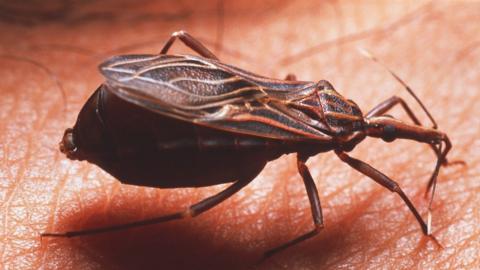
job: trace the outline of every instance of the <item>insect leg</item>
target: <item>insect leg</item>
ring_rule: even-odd
[[[60,233],[42,233],[41,237],[68,237],[66,238],[109,232],[128,229],[143,226],[156,224],[189,217],[194,217],[214,207],[230,197],[251,182],[254,178],[246,180],[240,180],[234,183],[222,191],[195,204],[190,206],[186,210],[177,212],[172,214],[129,223],[110,226],[98,228],[75,231],[71,231]]]
[[[413,214],[417,220],[422,230],[425,235],[431,235],[430,221],[428,226],[424,221],[419,213],[415,207],[397,183],[376,169],[364,162],[357,159],[351,157],[344,152],[336,150],[335,152],[340,159],[349,165],[356,170],[369,177],[381,185],[385,187],[391,191],[397,193],[408,207]]]
[[[417,125],[422,126],[422,125],[418,119],[408,105],[401,97],[393,96],[376,106],[367,113],[365,117],[368,119],[369,118],[383,115],[385,113],[397,105],[400,104],[412,121]],[[431,176],[426,189],[425,196],[427,196],[436,178],[436,174],[438,174],[438,167],[441,165],[446,166],[452,164],[465,164],[465,161],[457,161],[449,162],[445,157],[441,158],[441,154],[442,152],[440,148],[434,144],[429,144],[432,149],[437,157],[437,162],[436,167],[434,171]],[[436,129],[436,125],[431,128]],[[441,164],[438,164],[438,161],[441,161]]]
[[[170,48],[177,39],[177,37],[181,41],[188,47],[199,54],[200,55],[206,58],[218,60],[218,58],[210,51],[198,40],[196,39],[185,31],[181,30],[181,31],[174,32],[169,39],[165,44],[159,54],[166,54]]]
[[[297,159],[297,164],[298,170],[304,182],[308,197],[310,202],[312,215],[315,228],[312,230],[282,245],[275,248],[269,250],[264,254],[264,258],[270,257],[276,253],[281,251],[289,247],[304,241],[318,234],[323,227],[323,217],[319,198],[317,189],[313,179],[305,163],[308,157],[300,154],[298,154]]]
[[[397,96],[393,96],[379,104],[370,110],[364,117],[368,118],[376,116],[380,116],[387,112],[397,105],[400,104],[407,114],[416,125],[422,126],[421,122],[418,119],[405,101],[401,98]]]
[[[395,106],[400,104],[410,118],[416,125],[423,126],[408,105],[401,97],[394,96],[384,101],[370,110],[365,116],[367,119],[373,117],[380,116],[387,112]],[[466,164],[462,161],[454,161],[450,163],[446,159],[442,161],[442,165],[448,165],[452,163],[457,164]],[[432,145],[431,146],[435,152],[438,157],[441,151]],[[436,124],[431,128],[436,129]]]
[[[417,102],[428,117],[432,123],[432,127],[433,129],[437,129],[437,124],[433,117],[423,103],[409,86],[392,70],[369,52],[365,50],[361,49],[361,53],[365,55],[367,57],[376,62],[385,68],[404,88]]]
[[[368,118],[382,115],[397,105],[400,104],[412,121],[417,125],[422,126],[422,125],[418,119],[408,105],[401,97],[393,96],[376,106],[372,109],[366,114],[366,118]],[[427,196],[431,188],[435,178],[436,178],[435,174],[438,173],[438,163],[435,169],[431,176],[426,189],[425,195]],[[441,150],[434,144],[429,144],[432,149],[437,157],[437,160],[440,160]],[[448,161],[446,159],[441,161],[443,165],[447,165]],[[433,127],[434,129],[437,127]]]
[[[289,73],[285,78],[285,80],[290,81],[296,81],[297,79],[295,74],[293,74]]]

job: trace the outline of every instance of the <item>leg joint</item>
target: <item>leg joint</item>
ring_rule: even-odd
[[[345,162],[347,162],[351,159],[350,158],[347,154],[342,151],[340,151],[336,150],[335,152],[340,159]]]
[[[176,31],[172,33],[172,36],[176,37],[183,36],[187,34],[187,32],[183,30],[178,30],[180,31]]]
[[[301,174],[303,175],[305,172],[308,172],[308,169],[304,162],[300,160],[297,161],[297,166],[300,173]]]
[[[402,192],[402,191],[399,185],[397,184],[399,183],[393,182],[392,182],[389,188],[391,191],[397,193]]]
[[[182,214],[182,218],[196,217],[194,216],[198,215],[197,211],[194,211],[196,210],[192,207],[190,207],[186,209]]]
[[[315,224],[315,228],[314,229],[315,233],[319,233],[323,228],[324,230],[324,224],[322,223],[318,223],[320,224]]]

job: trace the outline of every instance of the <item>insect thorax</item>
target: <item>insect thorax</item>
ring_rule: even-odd
[[[342,135],[351,133],[362,129],[364,124],[363,115],[357,104],[356,104],[351,100],[345,98],[333,89],[323,89],[318,92],[326,123],[335,135]]]

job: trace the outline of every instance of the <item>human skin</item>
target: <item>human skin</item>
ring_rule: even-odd
[[[464,160],[468,166],[441,167],[433,208],[432,232],[442,247],[423,234],[416,220],[400,198],[344,164],[332,153],[323,153],[311,158],[307,163],[317,185],[323,209],[325,227],[318,236],[283,252],[255,266],[259,269],[474,269],[480,267],[480,248],[479,173],[479,132],[480,29],[476,20],[480,14],[480,4],[472,2],[443,2],[427,3],[400,1],[395,2],[349,1],[340,2],[296,1],[270,2],[230,1],[202,1],[201,7],[193,1],[140,2],[89,2],[64,8],[56,2],[40,6],[30,5],[0,4],[0,154],[0,269],[223,269],[252,267],[265,251],[312,229],[312,222],[308,200],[292,154],[269,163],[260,175],[248,186],[217,207],[195,218],[118,232],[72,239],[39,238],[40,233],[82,229],[123,223],[175,212],[217,192],[227,186],[164,190],[123,185],[93,164],[68,160],[57,148],[65,128],[72,126],[83,103],[103,80],[96,67],[108,55],[127,53],[157,53],[171,32],[182,29],[201,39],[224,61],[264,75],[281,78],[292,72],[301,80],[329,80],[342,95],[355,101],[364,112],[393,95],[403,96],[426,126],[431,125],[419,106],[383,68],[358,53],[357,47],[366,48],[401,77],[413,88],[453,143],[449,160]],[[389,144],[375,139],[367,139],[349,154],[370,164],[397,181],[425,218],[429,201],[422,195],[436,159],[426,144],[399,140]],[[396,108],[391,114],[409,123],[404,112]],[[191,53],[185,47],[174,45],[173,52]]]

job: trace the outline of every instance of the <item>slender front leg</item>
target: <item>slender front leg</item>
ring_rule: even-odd
[[[420,122],[408,105],[401,97],[393,96],[376,106],[366,114],[365,118],[369,118],[383,115],[397,105],[400,104],[412,121],[419,126],[423,126]],[[450,164],[444,156],[443,160],[440,156],[442,151],[434,144],[428,144],[432,149],[437,157],[437,163],[428,183],[426,189],[425,196],[427,196],[430,191],[438,173],[439,166],[441,165],[446,166],[451,164],[464,163],[463,161],[455,161]],[[436,129],[436,122],[432,122],[434,123],[433,129]],[[439,165],[438,160],[442,160]]]
[[[314,224],[314,229],[282,245],[272,249],[268,251],[264,254],[264,258],[269,257],[291,246],[295,245],[308,239],[318,234],[323,227],[323,217],[319,198],[317,189],[313,179],[305,163],[308,157],[298,153],[297,160],[297,164],[298,170],[303,179],[309,200]]]
[[[397,183],[382,173],[366,163],[357,159],[351,157],[344,152],[336,150],[338,151],[334,151],[341,160],[349,165],[353,168],[365,175],[369,177],[381,185],[393,192],[397,193],[408,207],[413,214],[417,220],[422,230],[425,235],[431,235],[430,213],[429,209],[429,220],[428,225],[426,224],[419,213],[415,207]]]
[[[84,230],[63,232],[64,233],[42,233],[41,237],[68,237],[66,238],[109,232],[128,229],[143,226],[156,224],[189,217],[194,217],[214,207],[230,197],[251,182],[252,178],[247,180],[241,180],[234,183],[219,193],[203,200],[187,208],[186,210],[171,214],[140,221],[117,225],[98,228]]]
[[[179,31],[173,33],[170,38],[165,44],[160,52],[160,54],[166,54],[177,38],[179,38],[185,45],[193,50],[203,57],[211,59],[218,60],[218,58],[210,51],[199,41],[184,31]]]
[[[380,61],[368,51],[362,49],[361,52],[363,54],[367,57],[376,62],[382,66],[393,76],[395,80],[401,84],[404,88],[417,102],[428,117],[432,123],[432,127],[433,129],[437,129],[437,124],[435,120],[423,103],[409,86],[392,70]]]
[[[400,104],[412,121],[417,125],[422,126],[422,125],[411,109],[409,107],[407,103],[401,98],[397,96],[393,96],[379,104],[369,111],[364,117],[368,118],[376,116],[380,116],[384,114],[390,110],[397,105]],[[432,128],[436,129],[436,126]]]
[[[397,105],[400,104],[404,110],[410,118],[415,124],[419,126],[423,126],[405,101],[401,98],[396,96],[392,96],[392,97],[384,101],[376,106],[367,113],[365,117],[367,118],[384,115],[387,112]],[[438,158],[438,150],[435,146],[431,144],[430,146],[434,152],[437,156]],[[435,122],[433,129],[437,128]],[[429,189],[431,188],[427,188],[427,192]]]

